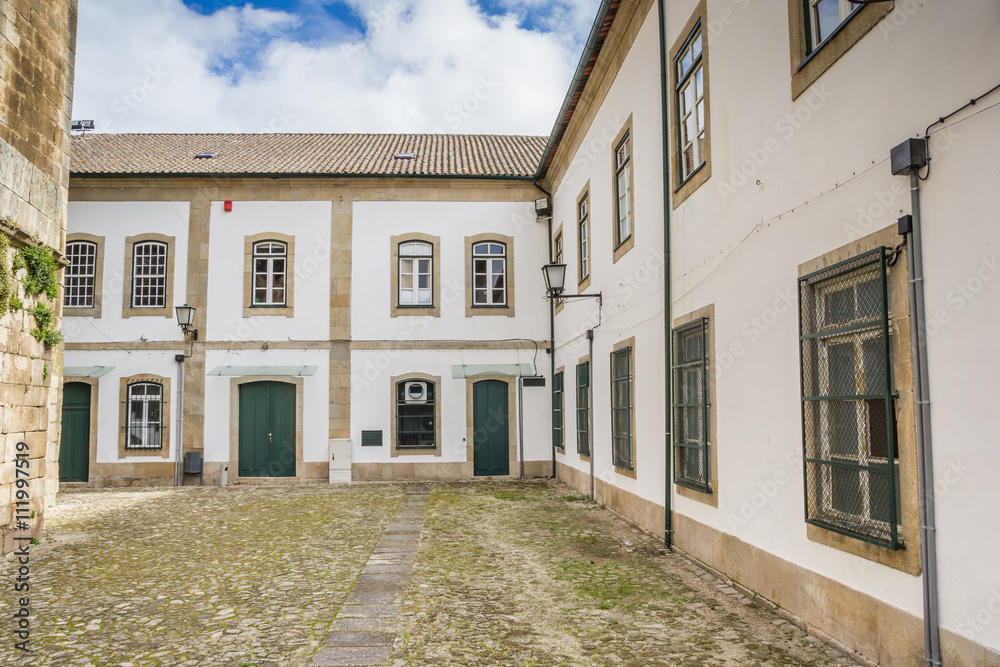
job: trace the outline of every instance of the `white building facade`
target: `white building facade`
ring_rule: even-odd
[[[997,548],[995,533],[980,523],[998,515],[1000,497],[989,480],[998,455],[988,442],[992,414],[981,406],[999,369],[984,341],[999,311],[993,283],[998,232],[992,221],[997,181],[987,166],[998,142],[996,71],[981,64],[1000,61],[996,3],[975,2],[958,11],[917,3],[833,3],[647,2],[603,3],[581,67],[542,161],[541,186],[553,192],[556,247],[568,269],[567,293],[602,293],[605,308],[600,318],[589,299],[568,300],[556,316],[555,363],[565,379],[554,410],[559,477],[627,516],[809,627],[884,665],[934,664],[1000,664],[1000,625],[995,621],[1000,577],[981,560]],[[920,211],[911,204],[911,178],[893,174],[890,149],[927,133],[933,169],[918,166]],[[920,369],[911,344],[916,282],[924,285],[926,359],[930,394],[917,395]],[[923,229],[923,277],[914,274],[899,224]],[[931,437],[933,455],[921,467],[922,430]],[[936,476],[926,495],[919,484],[925,467]],[[924,497],[936,501],[933,517],[920,515]],[[934,417],[929,431],[920,418],[926,404]],[[971,400],[958,399],[958,386],[973,389]]]
[[[181,457],[195,456],[208,483],[550,475],[552,468],[547,397],[549,313],[539,269],[547,262],[546,227],[535,220],[531,178],[544,138],[345,136],[230,136],[91,136],[78,143],[71,194],[68,241],[75,264],[66,272],[64,304],[67,357],[65,371],[77,424],[62,444],[85,464],[63,483],[169,485],[181,473]],[[184,164],[185,174],[170,174],[159,164],[107,166],[123,142],[140,142],[139,150],[168,155],[164,164]],[[244,154],[285,156],[282,178],[263,178],[241,162]],[[365,148],[383,152],[381,164],[358,167],[348,162]],[[196,309],[188,331],[179,328],[174,309],[186,305]],[[462,165],[449,172],[431,163],[438,158]],[[530,279],[515,280],[515,267],[531,266]],[[520,162],[521,171],[503,172],[495,166]],[[310,172],[288,177],[307,162]],[[337,176],[369,169],[370,176]]]

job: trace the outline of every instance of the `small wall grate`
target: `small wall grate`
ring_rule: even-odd
[[[383,431],[379,430],[372,430],[368,431],[362,431],[361,445],[364,447],[381,447],[383,444]]]

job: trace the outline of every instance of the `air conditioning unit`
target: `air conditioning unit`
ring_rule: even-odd
[[[405,403],[410,404],[426,404],[428,401],[428,383],[422,381],[406,382],[404,389],[405,397]]]

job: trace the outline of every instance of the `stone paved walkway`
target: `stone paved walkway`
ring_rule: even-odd
[[[78,491],[64,493],[48,514],[48,537],[32,549],[32,654],[21,654],[12,647],[13,563],[0,558],[0,652],[0,665],[78,665],[138,667],[156,665],[232,665],[236,667],[335,665],[435,666],[446,665],[582,665],[854,665],[848,657],[803,632],[675,554],[664,553],[658,541],[611,512],[551,482],[438,484],[427,489],[395,484]]]

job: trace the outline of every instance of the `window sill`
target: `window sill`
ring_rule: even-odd
[[[248,319],[254,317],[294,317],[294,306],[244,306],[243,311],[243,318]]]
[[[514,307],[507,305],[499,306],[469,305],[467,308],[466,317],[485,316],[508,317],[514,317]]]
[[[633,233],[613,250],[613,264],[616,263],[635,246],[635,234],[633,229]],[[633,224],[634,226],[634,219]]]
[[[635,479],[637,478],[637,474],[634,466],[634,464],[632,468],[623,468],[616,465],[614,467],[616,474]]]

